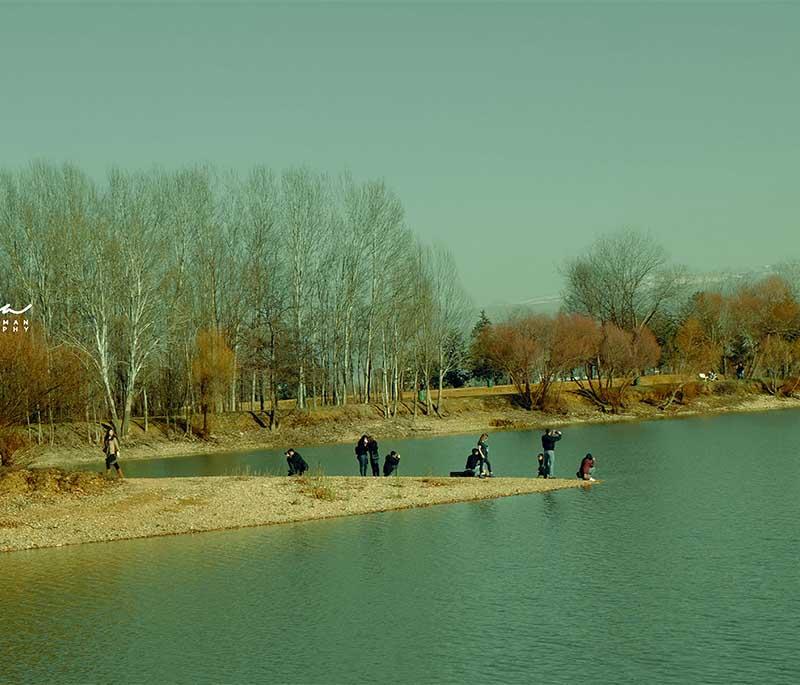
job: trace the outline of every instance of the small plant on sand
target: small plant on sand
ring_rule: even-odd
[[[339,498],[336,490],[332,487],[327,479],[324,475],[324,471],[320,465],[308,471],[308,475],[303,475],[295,479],[302,493],[314,499],[325,501],[334,501]]]

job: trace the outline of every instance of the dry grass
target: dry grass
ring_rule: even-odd
[[[300,488],[300,492],[310,498],[323,501],[330,502],[340,499],[339,494],[330,484],[324,475],[324,470],[320,467],[316,467],[308,472],[309,475],[304,475],[295,479]]]
[[[108,479],[99,473],[82,471],[67,471],[56,468],[33,469],[17,468],[2,468],[0,472],[0,494],[62,494],[85,495],[99,493],[113,486],[117,481]]]

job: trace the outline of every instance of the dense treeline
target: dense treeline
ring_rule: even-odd
[[[412,412],[442,413],[442,387],[470,382],[512,382],[528,409],[550,409],[564,387],[570,387],[605,411],[619,411],[640,374],[653,370],[677,372],[690,379],[701,372],[732,375],[734,368],[772,394],[793,394],[800,384],[800,313],[797,266],[764,279],[711,289],[671,263],[661,246],[643,234],[627,230],[602,238],[565,266],[561,313],[541,316],[522,311],[493,325],[483,313],[466,340],[473,313],[450,254],[446,250],[423,246],[405,224],[402,203],[382,181],[357,182],[347,174],[333,178],[302,167],[277,174],[259,166],[243,177],[203,167],[170,172],[129,173],[115,169],[100,184],[76,167],[38,163],[22,171],[0,173],[0,304],[33,305],[25,315],[3,314],[4,321],[28,321],[28,332],[0,335],[0,427],[26,423],[41,443],[56,420],[84,418],[90,442],[99,420],[111,419],[125,433],[132,416],[158,417],[168,430],[191,432],[196,413],[202,413],[202,432],[209,432],[209,413],[247,408],[267,427],[278,428],[280,399],[293,399],[297,409],[356,402],[377,405],[388,419],[397,414],[404,390],[426,390]]]
[[[461,365],[470,306],[448,251],[421,245],[405,224],[402,203],[383,181],[358,182],[346,174],[335,179],[302,167],[278,174],[256,167],[244,178],[203,167],[173,172],[129,173],[114,169],[101,184],[76,167],[38,163],[25,170],[0,174],[0,288],[5,302],[32,304],[29,335],[3,336],[4,386],[0,403],[0,419],[7,424],[27,421],[40,427],[64,417],[110,418],[125,432],[132,415],[163,416],[170,427],[190,431],[194,411],[235,410],[244,402],[267,413],[270,427],[279,425],[278,398],[294,398],[298,407],[365,402],[381,405],[387,418],[396,414],[402,388],[439,386],[451,368]],[[427,410],[440,411],[441,395],[436,406],[427,391]]]
[[[797,300],[800,270],[795,263],[784,265],[774,274],[757,281],[746,280],[734,286],[724,284],[718,289],[697,289],[698,282],[668,260],[664,250],[649,237],[633,231],[624,231],[599,239],[585,255],[566,264],[562,312],[554,316],[519,313],[494,326],[484,317],[473,331],[471,355],[475,374],[487,380],[506,375],[516,387],[524,407],[546,409],[558,398],[552,394],[556,379],[571,380],[575,389],[605,411],[617,411],[624,406],[627,391],[643,373],[656,370],[677,373],[690,380],[701,374],[758,379],[765,391],[775,395],[793,395],[800,387],[800,305]],[[671,403],[684,385],[678,382],[665,404]]]

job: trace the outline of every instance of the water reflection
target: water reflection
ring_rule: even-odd
[[[800,481],[783,477],[800,441],[798,412],[725,417],[710,420],[588,427],[566,431],[558,452],[561,466],[590,446],[598,455],[603,485],[568,491],[285,526],[0,555],[0,593],[0,655],[4,656],[1,680],[13,682],[385,682],[576,683],[797,682],[800,663],[794,643],[800,612],[800,575],[797,562]],[[531,435],[522,433],[493,435],[493,456],[506,472],[529,472]],[[440,449],[429,441],[415,441],[420,463],[437,463],[456,450],[445,440]],[[781,436],[753,462],[752,439],[767,434]],[[205,467],[217,467],[216,458],[204,454]]]

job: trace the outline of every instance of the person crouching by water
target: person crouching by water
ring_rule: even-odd
[[[595,460],[591,453],[587,453],[581,462],[578,471],[575,473],[578,479],[586,481],[595,481],[593,475],[595,464]]]
[[[387,455],[386,455],[383,467],[383,475],[386,477],[393,475],[397,472],[400,460],[400,455],[396,451],[392,451]]]
[[[491,478],[493,474],[491,465],[489,458],[488,434],[485,433],[480,436],[477,446],[477,448],[481,455],[480,472],[481,476],[487,475]]]
[[[288,476],[299,475],[303,475],[308,469],[308,465],[299,453],[292,448],[289,448],[285,454],[288,465]]]
[[[380,461],[378,444],[373,436],[368,436],[367,448],[370,464],[372,471],[372,475],[376,477],[380,477]]]
[[[562,434],[559,430],[547,429],[541,438],[546,472],[545,478],[554,478],[555,443],[561,439]]]
[[[547,473],[546,472],[544,454],[540,453],[537,455],[538,469],[537,474],[537,478],[546,478]]]
[[[106,475],[112,466],[115,468],[118,478],[124,478],[118,459],[120,452],[120,448],[118,439],[113,428],[109,427],[106,432],[103,442],[103,451],[105,455]]]
[[[359,440],[356,445],[355,450],[356,457],[359,463],[360,476],[367,476],[367,467],[369,459],[368,454],[369,437],[365,433]]]
[[[467,459],[464,471],[458,471],[450,472],[450,477],[472,477],[476,476],[476,470],[481,466],[482,456],[477,448],[473,448]]]

